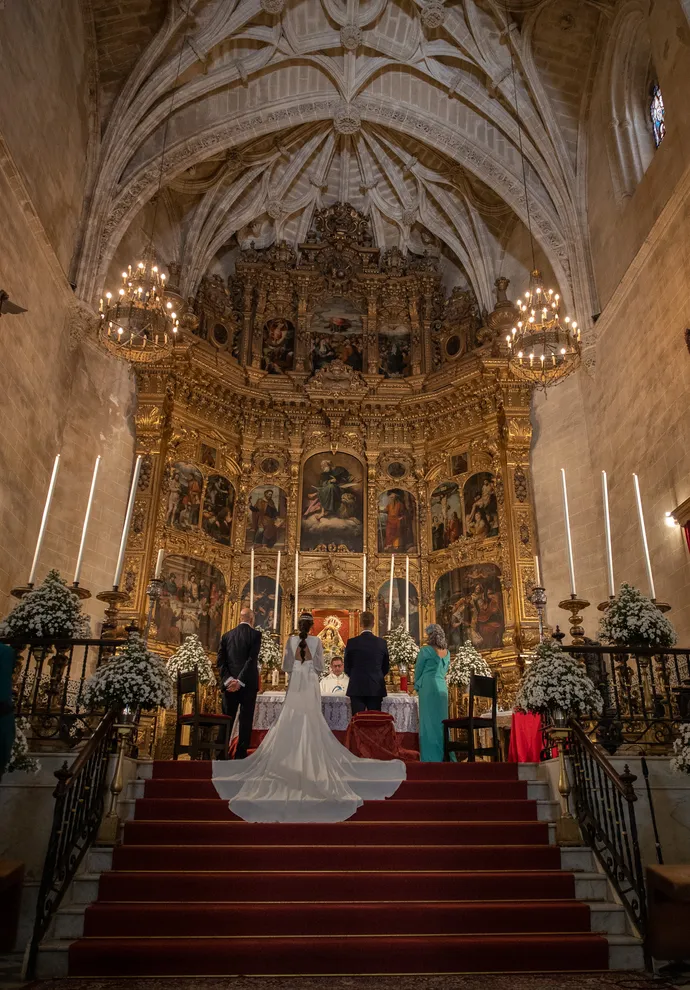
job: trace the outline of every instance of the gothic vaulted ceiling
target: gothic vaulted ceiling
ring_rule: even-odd
[[[143,13],[141,0],[90,0],[98,65],[100,149],[80,260],[79,292],[93,300],[125,250],[140,249],[154,224],[157,251],[182,266],[184,293],[193,294],[202,276],[236,248],[254,241],[259,248],[282,238],[297,244],[306,235],[314,209],[344,200],[370,215],[378,245],[438,254],[449,284],[471,284],[481,305],[491,309],[495,276],[523,271],[530,263],[526,225],[530,223],[539,252],[578,311],[593,312],[583,207],[582,122],[600,42],[611,10],[607,0],[307,0],[151,0]],[[522,146],[529,201],[524,200]]]

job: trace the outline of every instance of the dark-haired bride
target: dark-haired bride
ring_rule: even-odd
[[[299,636],[293,635],[287,640],[282,669],[290,674],[289,686],[278,721],[252,755],[241,761],[213,761],[213,782],[220,797],[228,799],[230,810],[246,822],[337,822],[349,819],[366,800],[377,800],[392,796],[406,776],[405,764],[400,760],[380,761],[356,757],[338,742],[322,715],[319,675],[324,669],[323,649],[319,638],[310,634],[313,622],[311,614],[303,614],[299,621]]]

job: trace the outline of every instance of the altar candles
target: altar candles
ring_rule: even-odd
[[[45,533],[49,511],[54,491],[60,460],[60,456],[58,453],[55,458],[54,464],[48,491],[45,503],[38,537],[28,582],[29,585],[33,585],[38,561]]]
[[[575,576],[569,515],[568,500],[565,469],[561,468],[561,473],[566,536],[568,564],[569,570],[570,586],[571,596],[576,596]]]
[[[363,581],[362,604],[362,610],[363,612],[367,610],[367,561],[366,552],[363,555]]]
[[[254,599],[254,572],[255,566],[254,549],[252,546],[250,554],[250,570],[249,593],[249,608],[253,611]]]
[[[164,549],[160,548],[158,552],[154,576],[154,580],[160,580],[162,572],[162,568],[164,559]]]
[[[279,589],[281,561],[281,552],[279,549],[277,556],[274,603],[273,618],[273,630],[277,630],[277,624],[279,608]]]
[[[142,455],[138,455],[135,465],[126,513],[123,527],[120,546],[113,583],[113,588],[118,589],[121,578],[124,562],[124,558],[129,530],[133,513],[135,500],[142,460]]]
[[[391,631],[392,621],[393,595],[394,571],[394,565],[395,555],[392,553],[391,558],[390,576],[389,585],[389,602],[388,615],[387,630]]]
[[[652,572],[644,517],[639,484],[639,480],[637,474],[633,474],[634,483],[638,513],[641,532],[644,550],[646,567],[650,596],[652,600],[656,599],[655,589]]]
[[[96,459],[92,477],[91,485],[83,524],[82,533],[74,576],[74,585],[78,584],[82,565],[88,526],[94,497],[96,484],[101,458],[99,454]]]
[[[295,563],[294,586],[294,627],[296,631],[298,627],[299,610],[298,609],[298,596],[299,574],[299,551],[295,550]]]
[[[602,471],[602,489],[604,513],[605,536],[606,546],[609,595],[611,597],[615,596],[615,587],[612,552],[611,529],[609,505],[607,475],[606,471]]]
[[[542,587],[540,567],[539,558],[536,554],[534,558],[535,566],[535,579],[536,587]]]
[[[409,603],[410,605],[409,596],[409,556],[406,556],[406,560],[405,581],[406,585],[405,592],[405,624],[406,630],[409,634]]]

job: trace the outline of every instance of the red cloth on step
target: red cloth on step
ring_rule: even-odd
[[[540,715],[514,712],[512,716],[508,761],[517,763],[540,762],[540,754],[543,747],[542,732],[542,720]]]

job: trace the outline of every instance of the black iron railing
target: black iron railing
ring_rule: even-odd
[[[636,797],[633,787],[636,778],[626,765],[623,773],[619,775],[577,722],[570,722],[571,732],[568,749],[572,771],[572,795],[575,813],[585,840],[591,847],[616,890],[629,916],[643,937],[646,929],[646,894],[635,812]]]
[[[589,675],[601,693],[604,704],[603,715],[597,720],[584,723],[589,732],[612,755],[623,744],[634,744],[649,753],[668,751],[677,730],[677,724],[690,718],[690,650],[676,649],[665,650],[587,645],[583,646],[564,646],[564,650],[584,661]]]
[[[54,793],[55,803],[52,826],[40,885],[34,928],[27,961],[27,978],[33,979],[39,945],[88,848],[96,837],[103,814],[106,791],[108,759],[113,748],[114,736],[115,712],[104,716],[71,767],[64,766],[55,773],[58,783]]]
[[[127,640],[101,639],[83,639],[60,641],[37,639],[30,641],[4,638],[0,641],[13,647],[19,661],[14,680],[14,699],[16,716],[29,720],[33,739],[57,739],[70,748],[92,733],[100,717],[86,706],[83,699],[86,680],[101,664],[111,657],[117,647]]]

